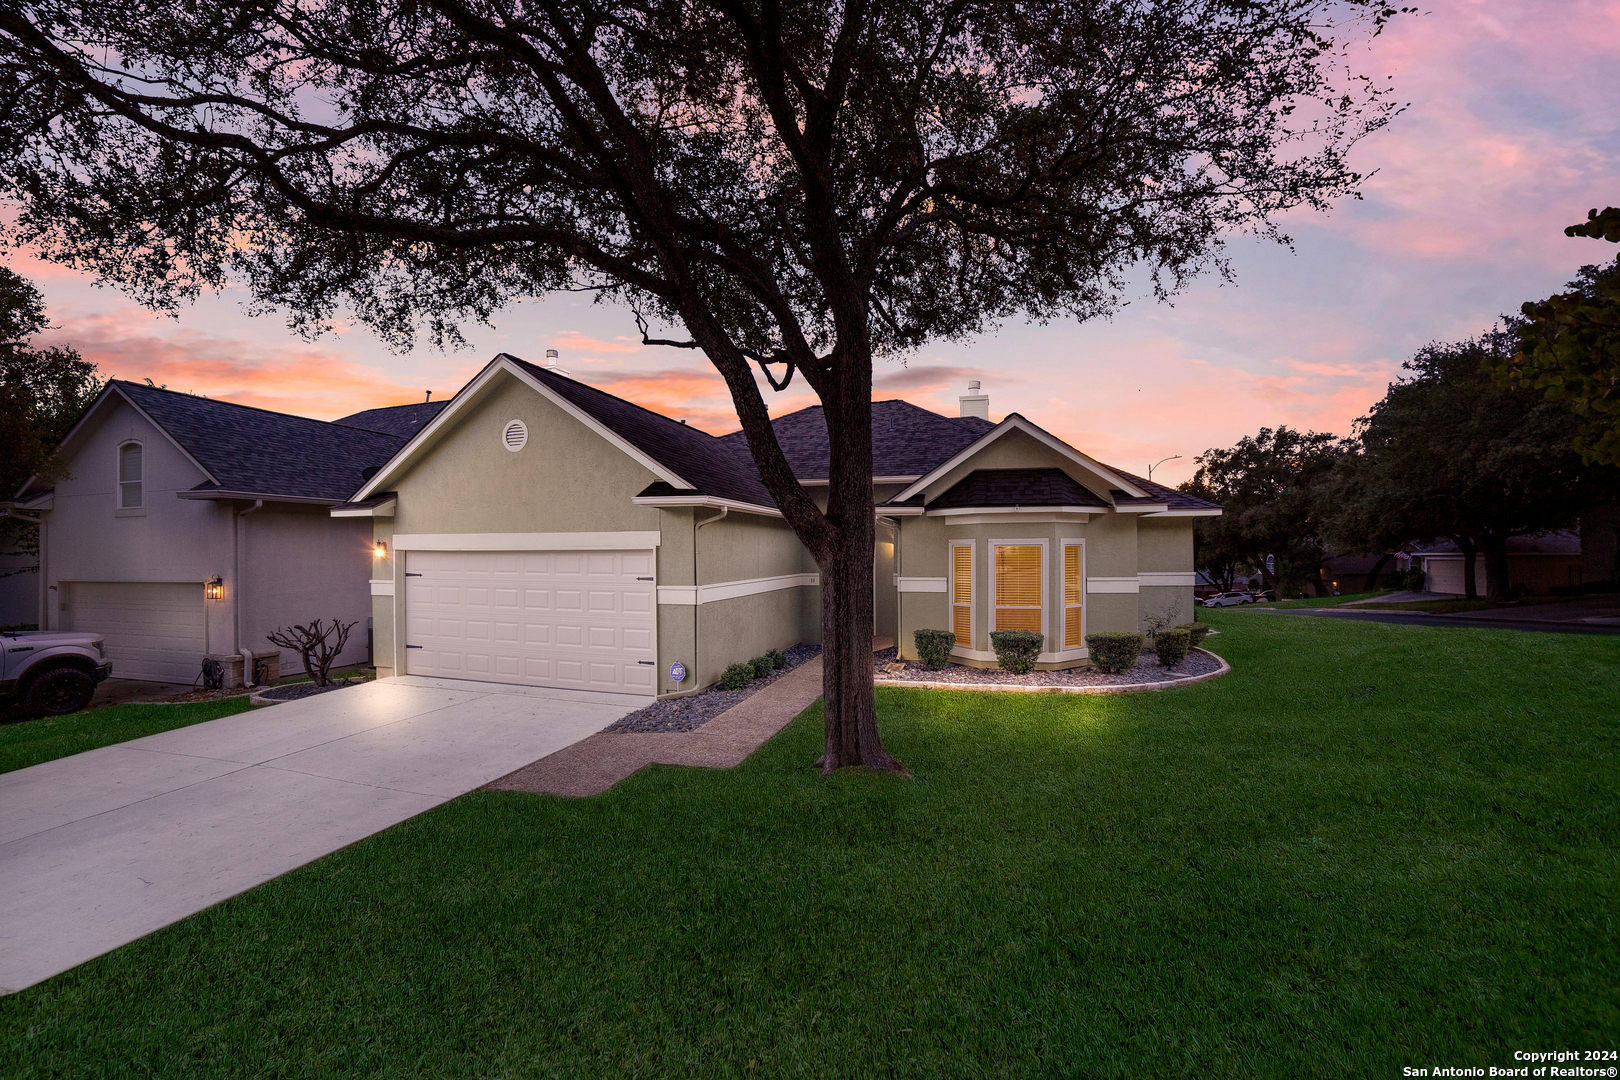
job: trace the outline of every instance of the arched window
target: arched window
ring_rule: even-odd
[[[135,441],[120,445],[118,459],[119,499],[118,507],[122,509],[143,507],[142,477],[143,473],[143,446]]]

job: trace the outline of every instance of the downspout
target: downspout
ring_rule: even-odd
[[[253,657],[252,652],[244,647],[244,590],[242,586],[241,552],[244,527],[242,518],[263,508],[264,500],[258,499],[251,508],[239,511],[234,515],[233,540],[233,587],[235,591],[233,602],[235,617],[235,650],[243,659],[243,686],[248,687],[254,686]]]
[[[717,515],[694,524],[693,539],[694,620],[693,628],[694,646],[692,677],[700,682],[699,670],[701,663],[700,636],[700,623],[701,605],[699,601],[700,595],[699,558],[698,549],[699,545],[698,532],[704,527],[719,521],[726,517],[729,512],[729,507],[722,507]],[[704,687],[700,684],[688,690],[678,691],[662,696],[658,700],[665,700],[687,696],[698,692]]]

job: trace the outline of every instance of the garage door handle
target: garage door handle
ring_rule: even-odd
[[[420,573],[410,573],[408,572],[404,575],[407,577],[420,577],[424,575]]]
[[[405,647],[408,649],[421,649],[425,647],[418,645],[411,645],[407,644]]]
[[[641,581],[652,581],[655,579],[652,577],[637,577],[636,580]]]
[[[638,664],[648,666],[655,666],[656,662],[652,661],[647,661],[638,661]]]

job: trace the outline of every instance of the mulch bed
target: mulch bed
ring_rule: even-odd
[[[371,681],[371,679],[355,678],[334,681],[323,687],[307,682],[284,685],[257,692],[265,699],[277,701],[292,701]]]
[[[1134,685],[1177,680],[1220,671],[1220,660],[1209,654],[1193,650],[1182,663],[1173,669],[1163,668],[1149,648],[1144,649],[1135,667],[1117,674],[1106,674],[1093,667],[1082,667],[1056,671],[1034,671],[1024,675],[1017,675],[998,669],[982,669],[952,664],[939,671],[930,671],[913,662],[898,660],[897,649],[891,648],[874,654],[875,676],[880,679],[937,683],[952,683],[965,685],[1066,686],[1101,687]]]
[[[663,700],[622,717],[602,731],[610,734],[677,732],[693,731],[787,674],[803,663],[821,655],[821,646],[800,643],[785,651],[787,666],[738,690],[726,691],[717,686],[687,697]]]
[[[239,688],[217,690],[197,689],[179,694],[147,700],[127,702],[129,704],[146,704],[150,703],[181,704],[216,700],[253,693],[250,688]]]

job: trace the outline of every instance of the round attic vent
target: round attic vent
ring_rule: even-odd
[[[508,451],[515,452],[520,451],[526,444],[528,436],[527,428],[523,420],[515,419],[509,422],[503,430],[502,439],[503,444]]]

